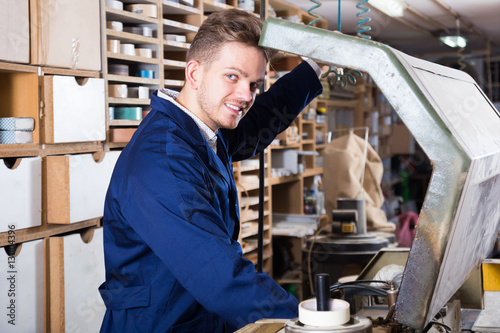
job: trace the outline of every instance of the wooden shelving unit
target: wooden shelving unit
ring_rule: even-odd
[[[105,6],[105,0],[100,0],[102,70],[96,71],[4,62],[0,61],[0,116],[30,117],[35,119],[35,129],[33,133],[33,144],[0,144],[0,158],[14,164],[17,159],[33,157],[39,159],[42,166],[41,179],[41,225],[16,230],[16,244],[37,240],[47,241],[53,237],[86,232],[102,226],[101,217],[65,224],[49,223],[46,218],[47,192],[48,181],[43,168],[47,159],[63,155],[76,156],[80,154],[99,154],[122,149],[128,141],[112,142],[110,132],[125,129],[131,133],[140,125],[142,120],[110,119],[109,107],[142,107],[144,111],[149,109],[150,98],[122,97],[110,96],[110,85],[125,84],[129,88],[147,86],[150,92],[165,87],[179,90],[184,83],[184,73],[186,54],[196,33],[206,16],[215,11],[238,7],[237,0],[230,0],[226,4],[209,0],[195,0],[192,7],[168,0],[122,0],[125,6],[129,4],[152,4],[157,6],[157,17],[151,17]],[[46,104],[44,76],[68,76],[103,79],[105,88],[105,105],[102,111],[105,115],[105,140],[61,143],[46,143],[43,136]],[[264,212],[264,271],[273,274],[272,230],[273,198],[277,203],[278,212],[285,210],[282,197],[278,197],[272,192],[288,187],[292,193],[302,193],[303,184],[323,171],[315,166],[315,157],[308,158],[305,173],[297,176],[271,178],[271,156],[273,150],[296,148],[321,152],[322,146],[312,138],[284,147],[273,147],[265,151]],[[255,229],[259,210],[258,193],[258,157],[250,161],[234,163],[234,176],[239,188],[242,229],[240,235],[244,256],[257,264],[257,233]],[[113,51],[107,49],[107,40],[115,40],[123,44],[133,44],[136,48],[146,48],[152,50],[152,58]],[[307,24],[311,18],[308,14],[282,1],[275,1],[271,3],[283,17],[295,12]],[[152,30],[151,36],[125,31],[118,31],[107,27],[107,22],[121,22],[125,28],[144,28]],[[47,308],[45,330],[50,331],[56,328],[51,326],[58,310],[47,300]],[[299,126],[309,132],[323,131],[322,126],[313,122],[303,122],[299,119]],[[128,65],[128,75],[112,74],[110,65]],[[9,244],[9,232],[0,232],[0,248]],[[185,41],[167,40],[165,34],[185,35]],[[153,71],[153,77],[142,77],[137,74],[140,69]],[[56,278],[48,271],[45,276],[46,284],[45,288],[49,288],[50,280]],[[255,1],[254,15],[260,13],[260,1]],[[302,210],[301,201],[292,201],[295,206]],[[317,26],[327,26],[323,19]],[[244,181],[253,178],[249,183]]]

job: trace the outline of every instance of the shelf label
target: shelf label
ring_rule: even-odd
[[[164,4],[169,6],[179,8],[180,6],[180,4],[172,1],[164,1]]]
[[[184,24],[184,28],[188,29],[189,30],[196,31],[194,32],[198,31],[199,28],[196,26],[188,24]]]
[[[167,19],[164,19],[164,25],[167,25],[177,27],[181,27],[181,23],[179,22]]]

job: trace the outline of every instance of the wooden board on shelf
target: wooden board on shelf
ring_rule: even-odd
[[[167,19],[163,19],[163,33],[188,33],[197,32],[199,28],[196,26],[190,24],[179,22],[173,20]]]
[[[100,76],[100,72],[98,71],[75,70],[73,69],[65,69],[49,67],[41,67],[41,75],[58,75],[71,76],[78,77],[99,78]]]
[[[103,142],[99,141],[92,141],[90,142],[64,143],[50,144],[46,144],[42,145],[42,149],[40,153],[43,157],[51,155],[73,154],[82,153],[90,153],[103,151]]]
[[[56,235],[69,233],[100,225],[100,218],[97,218],[72,224],[62,225],[42,224],[42,226],[23,229],[16,230],[15,237],[15,242],[16,244],[38,239],[41,239]],[[9,245],[8,233],[4,232],[5,233],[0,233],[0,247],[4,246]]]
[[[154,45],[158,44],[158,39],[156,38],[150,37],[146,37],[138,34],[122,31],[118,31],[110,29],[106,29],[106,35],[112,39],[116,39],[126,43],[134,43],[146,45]]]
[[[180,61],[168,59],[163,59],[163,63],[164,67],[165,70],[170,69],[184,69],[186,65],[186,62],[184,61]]]
[[[189,50],[190,46],[190,44],[188,43],[179,42],[170,40],[164,40],[163,42],[164,46],[164,50],[165,52],[172,51],[185,51]]]
[[[115,119],[113,120],[109,120],[108,123],[109,126],[125,127],[138,126],[140,125],[141,120],[137,120],[119,119]]]
[[[106,17],[106,21],[119,21],[125,23],[145,24],[150,23],[154,24],[158,23],[158,19],[152,18],[144,15],[133,13],[128,11],[115,9],[107,6],[105,7]]]
[[[150,105],[150,99],[129,98],[120,98],[108,97],[108,103],[111,104],[125,104],[144,105]]]
[[[37,66],[33,66],[14,63],[2,62],[0,62],[0,73],[3,72],[20,72],[33,73],[37,73],[39,69],[39,67]]]
[[[161,82],[160,81],[159,79],[155,79],[145,78],[133,76],[128,76],[116,75],[108,74],[107,77],[108,82],[115,82],[132,83],[150,85],[157,85]]]
[[[142,63],[155,64],[159,64],[160,60],[156,58],[149,58],[145,57],[128,55],[119,53],[107,52],[107,57],[110,59],[114,59],[127,61],[134,62]]]

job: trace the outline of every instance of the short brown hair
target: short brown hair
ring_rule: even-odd
[[[194,60],[207,65],[211,64],[217,55],[223,44],[227,42],[239,42],[251,47],[255,47],[262,51],[268,63],[276,51],[259,46],[258,44],[262,30],[263,20],[257,17],[253,14],[239,9],[230,9],[212,13],[203,23],[199,29],[195,37],[187,54],[187,61]]]

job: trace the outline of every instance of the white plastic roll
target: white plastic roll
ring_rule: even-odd
[[[110,7],[114,9],[121,10],[123,10],[123,3],[120,1],[110,0],[106,0],[106,6]]]
[[[165,34],[164,37],[167,41],[168,40],[174,41],[181,42],[185,43],[186,41],[186,36],[182,35],[174,34]]]
[[[128,90],[128,96],[132,98],[147,99],[149,99],[149,87],[145,86],[140,86],[138,87],[129,87]]]
[[[0,117],[0,131],[33,131],[35,126],[34,118],[28,117]]]
[[[5,144],[26,143],[32,143],[33,141],[33,132],[31,131],[20,131],[12,130],[14,131],[7,130],[9,131],[0,131],[0,144]]]
[[[109,84],[108,89],[108,91],[109,97],[120,98],[127,98],[128,96],[128,86],[125,84]]]
[[[349,303],[345,301],[337,299],[330,299],[330,311],[317,311],[316,304],[316,298],[304,301],[299,304],[299,321],[305,325],[325,327],[330,326],[336,326],[344,324],[350,320]]]
[[[152,49],[144,48],[139,48],[135,49],[135,55],[138,56],[149,58],[152,58]]]
[[[143,27],[143,33],[142,33],[144,37],[151,37],[153,36],[152,29],[153,28],[147,27]]]
[[[124,27],[124,31],[127,32],[128,32],[141,35],[143,34],[143,28],[141,27],[133,26],[131,27]]]
[[[120,31],[119,32],[123,31],[123,23],[118,21],[107,21],[106,23],[106,27],[109,29],[116,31]]]
[[[121,53],[127,55],[135,56],[135,45],[133,44],[121,44],[120,47]]]
[[[109,120],[114,120],[114,107],[108,107],[108,114]]]
[[[107,49],[109,52],[116,53],[120,53],[121,51],[120,45],[120,41],[118,40],[107,40]]]

